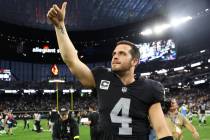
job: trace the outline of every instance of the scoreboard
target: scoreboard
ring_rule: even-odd
[[[0,68],[0,81],[11,81],[11,71],[8,69],[6,69]]]

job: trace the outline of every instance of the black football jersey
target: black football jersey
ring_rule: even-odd
[[[158,102],[161,102],[163,98],[163,94],[164,90],[162,85],[156,81],[145,79],[138,79],[134,82],[128,85],[124,85],[115,73],[108,69],[101,67],[99,67],[92,70],[96,83],[96,90],[98,98],[99,118],[99,128],[105,131],[109,131],[115,135],[148,135],[150,130],[150,126],[148,118],[148,112],[151,105]]]
[[[206,104],[202,104],[201,106],[200,104],[200,112],[201,114],[205,114],[206,106]]]
[[[79,136],[79,127],[77,123],[74,119],[70,117],[71,118],[66,119],[68,120],[62,121],[61,119],[57,119],[55,122],[54,126],[53,127],[53,135],[52,133],[53,139],[66,140],[74,140],[72,139],[76,136]]]
[[[49,120],[54,123],[59,117],[59,114],[55,111],[51,111],[50,115],[49,116]]]
[[[90,126],[96,126],[98,124],[99,114],[98,112],[91,112],[88,117],[88,118],[91,122]]]

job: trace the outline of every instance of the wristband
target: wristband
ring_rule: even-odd
[[[79,140],[79,136],[74,136],[74,140]]]
[[[173,140],[173,137],[171,136],[166,136],[168,137],[164,137],[158,140]]]

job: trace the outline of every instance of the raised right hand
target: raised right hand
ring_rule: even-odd
[[[61,5],[63,6],[60,8],[55,4],[51,7],[47,14],[48,19],[52,22],[53,25],[54,23],[54,26],[58,27],[58,28],[62,26],[63,24],[64,26],[64,21],[66,12],[66,8],[67,2],[65,2]]]

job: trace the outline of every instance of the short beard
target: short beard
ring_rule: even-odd
[[[126,67],[122,67],[121,69],[115,69],[115,70],[111,68],[112,72],[113,72],[118,75],[121,76],[122,76],[131,68],[131,64],[127,64],[130,66]]]
[[[113,72],[118,75],[121,76],[123,76],[125,74],[126,70],[113,70],[112,68],[112,72]]]
[[[111,69],[112,71],[113,72],[117,74],[120,73],[120,70],[115,70]]]

